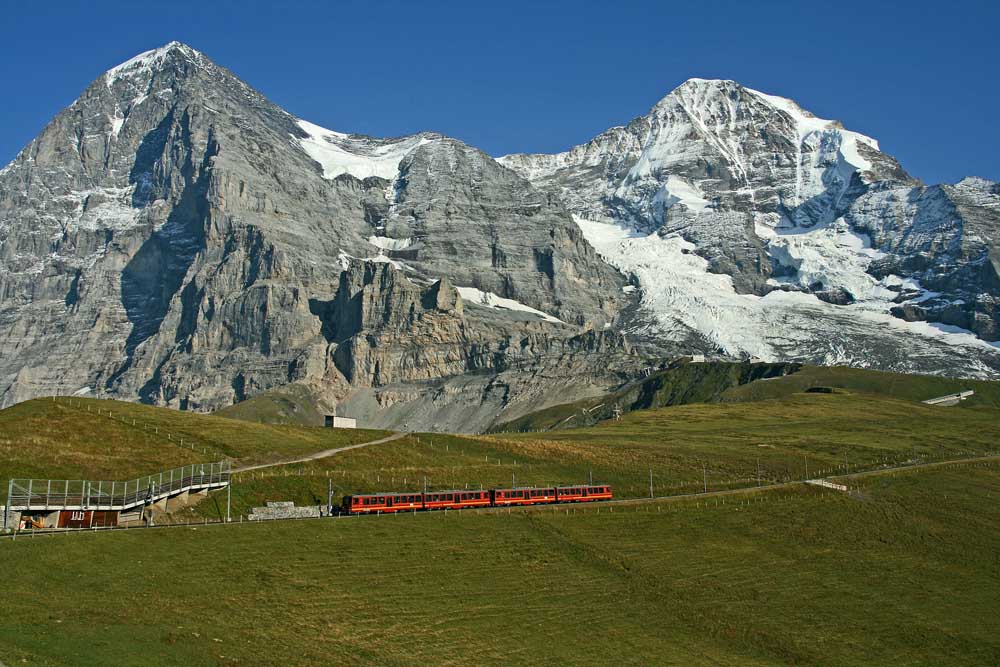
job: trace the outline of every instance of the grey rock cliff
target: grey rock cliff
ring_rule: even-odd
[[[597,257],[560,201],[463,143],[430,133],[391,141],[334,133],[313,138],[318,129],[294,118],[199,52],[173,42],[118,66],[96,80],[0,173],[0,403],[7,405],[33,396],[82,390],[190,409],[214,409],[288,382],[314,383],[335,396],[392,382],[433,379],[510,365],[510,359],[525,360],[613,321],[623,304],[623,278]],[[520,310],[483,309],[489,317],[468,318],[455,284],[519,304]],[[323,150],[362,168],[330,175]]]

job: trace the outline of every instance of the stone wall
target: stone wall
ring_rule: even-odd
[[[283,519],[316,518],[321,517],[320,506],[316,506],[296,507],[294,502],[283,501],[279,502],[267,502],[265,507],[254,507],[247,520],[253,521]]]
[[[6,506],[0,506],[0,530],[2,530],[4,525],[6,525],[8,529],[13,529],[17,527],[20,520],[21,511],[17,510],[12,510],[7,513]],[[3,522],[5,512],[7,515],[7,519],[6,524]]]

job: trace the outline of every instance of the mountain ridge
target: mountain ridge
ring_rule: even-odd
[[[428,132],[388,139],[328,130],[290,114],[196,50],[175,42],[143,53],[103,73],[0,173],[0,404],[41,395],[82,391],[189,409],[212,410],[291,382],[310,385],[326,404],[346,404],[384,425],[477,430],[551,403],[606,393],[661,358],[688,352],[861,365],[897,370],[992,376],[1000,372],[996,349],[957,328],[992,336],[997,322],[993,233],[997,184],[970,179],[957,186],[921,186],[870,139],[813,116],[793,103],[725,81],[690,80],[660,100],[649,113],[577,147],[580,159],[505,156],[498,161],[459,140]],[[531,171],[531,161],[556,166],[545,174]]]

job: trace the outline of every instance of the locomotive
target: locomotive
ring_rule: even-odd
[[[500,489],[458,490],[426,492],[382,493],[344,496],[341,508],[341,514],[357,514],[411,512],[415,511],[517,506],[562,503],[589,502],[612,499],[612,488],[607,485],[574,485],[576,486],[531,487]]]

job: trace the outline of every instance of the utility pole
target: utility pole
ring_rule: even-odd
[[[592,469],[590,469],[589,474],[589,485],[592,486],[593,484],[593,476]]]
[[[333,509],[332,500],[333,494],[333,487],[332,478],[328,478],[328,516],[333,514]]]
[[[707,485],[707,464],[703,464],[703,470],[704,488],[704,492],[707,493],[708,492]]]
[[[804,479],[808,479],[809,478],[808,469],[808,461],[806,456],[805,455],[803,456],[804,464],[805,475]]]
[[[230,475],[229,483],[227,485],[227,498],[226,519],[226,523],[229,523],[231,520],[230,516],[231,504],[231,496],[232,480],[232,476]]]
[[[757,486],[760,487],[761,485],[761,473],[760,460],[758,456],[757,459]]]
[[[516,473],[512,471],[512,488],[517,488],[516,485]]]
[[[649,477],[650,485],[649,484],[650,499],[654,498],[653,474],[652,468],[649,468]]]

